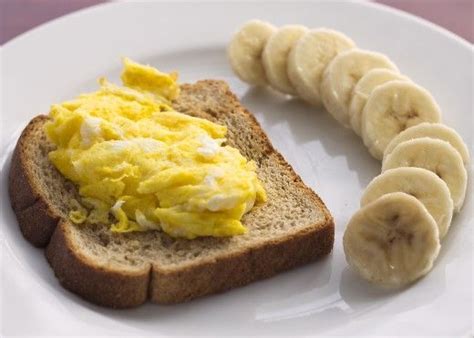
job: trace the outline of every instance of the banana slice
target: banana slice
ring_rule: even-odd
[[[300,38],[293,47],[290,52],[288,60],[288,76],[291,83],[300,97],[306,101],[316,106],[320,106],[321,102],[319,90],[322,74],[328,63],[339,53],[345,50],[355,47],[355,43],[341,32],[323,28],[309,31]]]
[[[363,277],[371,282],[386,287],[401,287],[410,283],[421,277],[431,270],[434,261],[438,255],[440,247],[438,228],[433,218],[428,212],[421,202],[412,196],[401,192],[395,192],[384,195],[356,212],[348,223],[343,239],[343,244],[347,262]]]
[[[456,131],[440,123],[421,123],[405,130],[393,138],[391,142],[387,146],[384,153],[384,158],[391,153],[396,146],[402,142],[412,139],[427,137],[443,140],[451,144],[460,154],[465,165],[469,165],[470,159],[469,152],[465,143]]]
[[[423,137],[403,142],[396,146],[393,150],[384,160],[382,164],[382,172],[392,168],[405,167],[415,167],[424,168],[433,172],[444,181],[445,181],[450,191],[454,206],[454,211],[459,211],[463,204],[465,196],[467,184],[467,172],[463,164],[461,156],[458,152],[452,145],[445,141],[428,137]]]
[[[243,25],[234,35],[228,47],[227,52],[228,58],[231,66],[236,75],[244,82],[254,85],[266,85],[267,82],[262,63],[262,53],[265,45],[270,36],[276,31],[275,27],[269,23],[258,20],[251,20]]]
[[[361,118],[362,112],[368,98],[373,90],[378,86],[387,82],[394,80],[410,81],[409,78],[394,71],[393,70],[380,68],[381,69],[373,69],[369,71],[359,80],[355,86],[352,94],[352,98],[350,102],[349,109],[350,123],[352,128],[357,135],[361,136]]]
[[[272,88],[286,94],[296,95],[296,92],[289,80],[287,73],[287,69],[288,57],[291,49],[300,37],[308,31],[306,27],[299,25],[287,25],[282,27],[269,38],[264,48],[262,60],[265,72],[269,83]]]
[[[441,118],[440,108],[431,95],[431,94],[421,87],[410,82],[402,81],[391,81],[375,88],[370,95],[363,110],[362,117],[361,132],[364,144],[368,147],[369,152],[376,158],[381,160],[385,149],[390,141],[398,134],[407,128],[423,122],[439,122]]]
[[[379,68],[384,68],[398,71],[397,67],[383,54],[357,49],[354,49],[342,52],[332,59],[332,60],[324,71],[320,88],[320,93],[323,104],[327,111],[338,121],[346,127],[350,127],[349,106],[352,91],[355,85],[365,73],[372,69]]]
[[[426,169],[411,167],[402,167],[388,170],[373,179],[366,188],[361,199],[361,207],[362,207],[374,201],[385,194],[395,192],[404,192],[418,199],[425,207],[437,223],[440,239],[444,237],[450,226],[453,213],[453,203],[449,189],[445,182],[432,172]]]

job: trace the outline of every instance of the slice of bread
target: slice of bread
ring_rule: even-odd
[[[76,187],[59,173],[48,160],[48,153],[55,147],[47,139],[42,127],[49,118],[42,115],[34,118],[24,130],[13,154],[9,180],[10,199],[24,237],[35,246],[46,247],[46,256],[60,282],[65,288],[94,303],[110,307],[121,308],[137,306],[148,300],[159,303],[174,303],[186,301],[196,297],[237,287],[311,261],[330,252],[334,241],[334,220],[322,201],[301,179],[274,148],[256,120],[239,102],[224,81],[207,80],[183,85],[180,97],[174,104],[176,110],[228,126],[228,144],[238,148],[244,156],[255,161],[258,166],[257,172],[268,194],[268,202],[253,208],[242,220],[248,229],[247,234],[225,238],[174,239],[159,231],[119,234],[111,233],[106,226],[85,224],[76,225],[68,221],[68,212],[74,207],[70,202],[78,197]]]

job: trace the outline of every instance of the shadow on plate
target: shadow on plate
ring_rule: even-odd
[[[435,266],[433,270],[425,277],[412,284],[400,289],[384,289],[370,283],[359,276],[348,266],[342,271],[340,283],[340,293],[341,297],[351,310],[359,316],[383,305],[385,309],[379,313],[387,312],[387,314],[413,310],[419,307],[425,306],[433,302],[442,295],[446,287],[445,269],[441,266]],[[394,302],[399,298],[403,298],[405,300]],[[389,305],[393,302],[396,308]]]
[[[186,303],[170,305],[162,305],[147,303],[137,308],[121,310],[115,310],[101,307],[90,303],[62,288],[56,280],[50,287],[52,297],[57,297],[64,309],[72,315],[86,323],[90,320],[94,320],[97,315],[108,321],[112,321],[118,325],[133,329],[140,323],[140,327],[147,327],[147,329],[159,328],[160,332],[169,330],[169,334],[193,335],[195,329],[202,325],[206,325],[206,333],[222,327],[224,320],[227,328],[233,332],[238,332],[242,325],[255,325],[259,307],[274,304],[306,294],[314,290],[327,288],[331,279],[332,263],[332,255],[328,256],[312,263],[277,275],[273,277],[222,293],[199,298]],[[202,316],[196,315],[204,311],[209,314],[207,322],[202,324]],[[185,328],[176,327],[174,326],[181,321],[188,323]],[[232,317],[231,323],[227,320]],[[299,278],[294,278],[297,273]]]
[[[285,96],[267,88],[251,87],[242,98],[242,103],[263,118],[264,123],[273,126],[282,123],[288,124],[292,136],[297,144],[303,145],[316,140],[321,144],[325,152],[332,157],[345,157],[348,168],[355,172],[361,185],[366,186],[380,170],[380,162],[371,157],[361,140],[352,130],[343,127],[322,108],[313,107],[298,99]],[[367,167],[369,162],[374,170],[359,170]]]

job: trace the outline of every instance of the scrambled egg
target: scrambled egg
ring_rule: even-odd
[[[121,87],[100,79],[100,88],[97,92],[80,95],[77,99],[52,106],[50,113],[51,120],[45,127],[48,137],[58,148],[49,153],[50,160],[61,173],[78,186],[81,199],[69,216],[74,223],[111,223],[111,231],[118,232],[161,230],[174,237],[194,238],[200,236],[227,236],[241,234],[246,231],[240,220],[255,204],[267,200],[264,189],[256,174],[256,165],[242,156],[236,148],[225,145],[227,127],[174,111],[168,103],[179,96],[179,88],[176,74],[164,74],[153,68],[125,59]]]

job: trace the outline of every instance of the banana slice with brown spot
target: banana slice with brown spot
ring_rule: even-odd
[[[405,130],[392,139],[386,148],[384,153],[384,157],[390,154],[396,146],[402,142],[413,139],[424,137],[429,137],[446,141],[452,145],[457,150],[461,156],[465,165],[468,165],[470,161],[470,156],[466,145],[458,133],[453,129],[445,125],[438,123],[431,123],[425,122],[409,128]]]
[[[353,90],[352,96],[349,107],[349,113],[351,126],[355,133],[360,136],[361,134],[361,118],[363,109],[372,91],[378,86],[390,81],[396,80],[405,81],[410,81],[409,78],[393,70],[381,68],[377,68],[369,71],[358,81]]]
[[[406,141],[399,144],[394,149],[384,160],[382,164],[382,172],[391,169],[401,167],[415,167],[424,168],[433,172],[446,183],[450,191],[454,206],[454,211],[459,211],[463,204],[465,197],[467,185],[467,172],[465,168],[460,154],[451,144],[445,141],[428,137],[424,137]]]
[[[404,130],[410,127],[423,122],[440,122],[441,118],[441,112],[439,106],[429,92],[416,84],[404,81],[391,81],[379,86],[373,90],[363,110],[362,117],[362,127],[361,132],[364,144],[368,147],[369,152],[376,158],[381,160],[385,149],[394,137]]]
[[[413,282],[428,273],[431,269],[440,249],[438,229],[435,221],[420,201],[414,197],[402,192],[395,192],[384,195],[356,212],[348,223],[343,239],[343,244],[347,262],[364,278],[380,286],[394,288],[404,286]]]
[[[388,57],[380,53],[358,49],[351,49],[342,52],[332,59],[324,71],[321,82],[320,93],[323,104],[327,111],[339,122],[346,127],[350,127],[349,106],[353,89],[357,82],[371,69],[381,68],[390,69],[398,72],[398,69],[394,63],[390,61]]]
[[[426,208],[438,225],[440,239],[444,237],[450,226],[453,213],[453,202],[447,184],[434,173],[424,168],[408,167],[401,167],[388,170],[373,179],[366,188],[361,198],[361,207],[362,207],[374,201],[385,194],[393,192],[404,192],[418,199]]]

